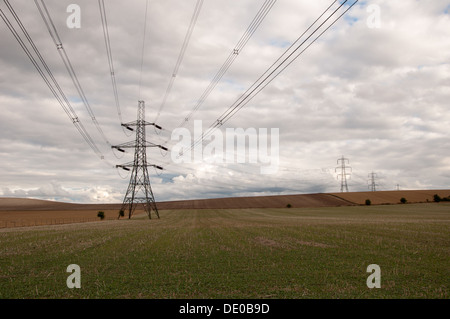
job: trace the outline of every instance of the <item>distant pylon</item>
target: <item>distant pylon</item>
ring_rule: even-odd
[[[378,186],[375,181],[375,180],[377,176],[377,174],[373,172],[369,174],[368,175],[370,183],[369,187],[373,192],[376,191],[376,186]]]
[[[351,167],[345,165],[346,162],[349,163],[349,160],[342,155],[342,157],[336,161],[338,165],[340,161],[341,163],[341,165],[335,168],[335,173],[337,169],[340,169],[342,173],[338,174],[338,179],[340,175],[341,181],[341,192],[345,192],[344,191],[348,192],[347,177],[347,175],[351,175],[345,171],[347,170],[345,169],[350,169],[351,171]]]
[[[145,122],[145,101],[139,101],[138,106],[137,121],[120,124],[130,131],[136,131],[136,140],[111,147],[121,152],[125,152],[124,148],[134,148],[134,161],[126,164],[116,165],[117,168],[121,168],[128,171],[132,168],[132,171],[128,188],[125,195],[121,209],[119,213],[119,219],[122,212],[128,211],[128,218],[130,219],[136,207],[141,202],[150,220],[152,210],[159,219],[159,215],[153,193],[151,187],[147,167],[152,166],[158,169],[163,169],[162,167],[151,164],[147,164],[147,156],[146,151],[147,147],[158,147],[162,149],[167,150],[164,146],[154,144],[146,141],[145,126],[152,125],[159,129],[162,128],[154,123]]]

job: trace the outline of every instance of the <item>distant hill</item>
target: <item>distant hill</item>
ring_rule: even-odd
[[[400,190],[398,191],[355,192],[337,193],[325,193],[309,194],[287,195],[264,196],[246,197],[220,198],[162,202],[158,203],[158,209],[200,209],[239,208],[284,208],[289,204],[293,207],[323,207],[340,206],[363,205],[366,199],[370,199],[372,204],[398,204],[403,196],[409,203],[418,203],[422,202],[433,201],[433,195],[437,194],[442,197],[446,197],[450,195],[450,190]]]
[[[395,204],[400,203],[400,199],[404,197],[408,203],[413,203],[433,201],[433,195],[437,194],[442,197],[446,197],[450,195],[450,190],[401,190],[397,191],[356,192],[338,193],[328,193],[285,195],[242,197],[203,199],[169,201],[157,202],[158,209],[210,209],[257,208],[284,208],[289,204],[293,207],[320,207],[341,206],[360,205],[364,204],[366,199],[370,199],[373,205],[382,204]],[[63,210],[112,209],[120,209],[121,203],[111,204],[77,204],[34,199],[14,198],[0,198],[0,210],[9,210],[13,211],[26,210]]]
[[[434,194],[438,194],[441,197],[448,197],[450,194],[450,190],[401,190],[397,191],[387,191],[365,192],[356,192],[340,193],[336,193],[330,194],[352,202],[356,204],[365,204],[365,199],[370,199],[371,203],[376,205],[381,204],[395,204],[400,203],[400,200],[403,196],[407,201],[408,203],[412,203],[433,202],[433,198]]]
[[[81,204],[69,203],[46,200],[23,198],[0,197],[0,211],[9,210],[19,211],[24,210],[37,210],[41,211],[50,210],[76,210],[97,209],[100,205],[104,209],[114,209],[118,207],[120,210],[120,204]]]
[[[284,208],[289,204],[293,207],[319,207],[355,205],[352,202],[329,194],[300,194],[298,195],[283,195],[265,196],[243,197],[220,198],[208,199],[203,199],[180,201],[170,201],[157,203],[159,209],[216,209],[225,208],[229,209],[246,208]]]

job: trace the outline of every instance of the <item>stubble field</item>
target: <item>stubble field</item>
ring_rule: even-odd
[[[447,202],[422,204],[295,208],[213,209],[160,210],[161,219],[150,220],[138,212],[132,220],[110,220],[99,222],[0,229],[0,298],[262,298],[430,298],[447,299],[450,280],[450,206]],[[69,264],[78,264],[81,270],[81,288],[68,289],[66,281],[69,274],[66,270]],[[368,289],[366,282],[368,276],[367,265],[378,264],[381,270],[381,288]]]

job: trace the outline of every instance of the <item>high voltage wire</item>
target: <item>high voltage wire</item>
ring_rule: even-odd
[[[213,130],[222,125],[231,118],[295,60],[349,10],[359,1],[357,0],[301,51],[297,52],[303,44],[327,22],[348,0],[345,0],[321,25],[288,55],[289,51],[337,1],[333,2],[322,14],[291,46],[254,84],[211,125],[207,133],[210,134]],[[1,16],[4,21],[31,61],[55,97],[87,143],[101,159],[105,159],[102,154],[80,121],[38,50],[35,46],[16,14],[7,0],[4,0],[8,8],[30,43],[53,83],[56,89],[52,85],[8,19],[0,9]],[[192,111],[187,118],[191,118],[193,114],[201,105],[248,41],[273,6],[276,0],[266,0],[260,10],[210,84]],[[107,141],[102,132],[80,85],[77,77],[62,45],[53,23],[43,0],[41,1],[48,18],[48,22],[37,1],[35,0],[37,6],[65,64],[78,91],[94,123],[98,128],[105,140]],[[99,4],[104,35],[115,99],[119,117],[122,122],[111,52],[104,0],[98,0]],[[198,0],[191,23],[176,65],[163,102],[157,115],[158,118],[167,98],[180,65],[196,20],[203,0]],[[139,96],[140,96],[146,32],[148,0],[147,1],[145,11],[144,34],[142,49],[141,74],[139,85]],[[202,134],[201,141],[206,137]],[[187,121],[183,120],[181,125]]]
[[[179,125],[181,127],[185,125],[189,121],[193,115],[200,107],[207,98],[211,92],[215,87],[240,53],[267,15],[270,12],[276,1],[277,0],[266,0],[240,39],[233,49],[208,86],[203,93],[194,107],[188,115],[183,119]]]
[[[143,39],[141,53],[140,75],[139,82],[139,89],[138,96],[139,96],[138,100],[141,100],[141,91],[142,79],[143,67],[145,48],[146,31],[147,23],[148,4],[148,0],[146,0],[145,12],[144,19],[144,24]]]
[[[202,142],[207,137],[216,129],[224,124],[257,95],[304,52],[348,11],[359,1],[357,0],[354,2],[340,15],[333,21],[314,39],[302,50],[297,53],[297,52],[330,18],[335,15],[338,10],[341,9],[348,0],[345,0],[303,41],[291,52],[290,51],[295,44],[324,16],[337,1],[333,1],[332,3],[311,25],[277,60],[277,61],[258,78],[249,89],[242,94],[217,120],[211,124],[207,131],[192,144],[190,149],[194,148],[197,144]],[[281,63],[277,63],[281,60]]]
[[[43,0],[41,0],[41,6],[38,0],[35,0],[35,3],[44,22],[56,46],[58,52],[67,70],[78,93],[90,116],[92,121],[96,127],[98,131],[104,140],[108,145],[111,145],[106,137],[97,120],[88,100],[80,83],[68,56],[66,51],[63,46],[62,42],[48,10]]]
[[[228,57],[219,69],[213,78],[208,86],[198,100],[195,106],[190,112],[181,122],[177,127],[181,127],[185,126],[192,117],[198,110],[219,82],[241,52],[256,31],[267,15],[271,10],[277,0],[266,0],[261,7],[237,43],[231,51]],[[164,145],[168,144],[170,139],[164,140]]]
[[[118,115],[120,123],[123,123],[118,94],[117,86],[115,76],[114,65],[112,55],[111,45],[109,35],[108,26],[105,7],[104,0],[98,0],[99,8],[100,12],[103,31],[108,61],[113,89],[114,97]]]
[[[48,75],[48,78],[47,76],[16,30],[2,10],[0,8],[0,14],[4,22],[34,66],[52,93],[83,138],[100,159],[104,160],[104,157],[94,141],[84,127],[63,91],[53,75],[51,71],[23,24],[8,0],[4,0],[5,3],[13,17],[25,36],[32,48]]]
[[[178,73],[178,71],[183,59],[192,34],[197,20],[204,0],[197,0],[193,15],[190,22],[185,38],[178,57],[173,71],[167,88],[162,102],[156,116],[154,122],[157,122],[158,119],[170,93],[176,77]]]
[[[272,81],[274,77],[268,81],[269,77],[273,75],[275,71],[279,68],[291,57],[293,53],[305,43],[312,35],[315,31],[305,40],[292,52],[288,54],[294,45],[311,29],[313,25],[317,23],[322,17],[337,1],[334,1],[311,25],[307,30],[303,32],[291,46],[261,75],[247,91],[242,94],[228,109],[217,119],[216,123],[223,125],[234,111],[242,107],[244,102],[247,103],[250,101],[250,95],[256,92],[252,98],[258,93],[257,89],[266,87],[261,87],[264,82],[269,81],[266,85]],[[316,30],[316,31],[344,4],[347,0],[344,1],[339,8],[335,10]],[[277,64],[277,63],[284,58],[284,59],[281,63]],[[274,76],[277,76],[280,72]]]
[[[338,1],[336,0],[331,3],[313,23],[305,30],[275,62],[253,83],[251,87],[246,90],[216,121],[212,123],[205,133],[204,133],[195,141],[191,145],[190,149],[188,151],[192,150],[196,145],[200,143],[211,134],[216,129],[224,124],[261,91],[284,70],[313,43],[321,36],[354,5],[356,4],[356,1],[321,33],[304,49],[293,58],[292,59],[293,54],[297,52],[299,48],[319,30],[348,0],[346,0],[342,3],[303,41],[299,44],[299,42],[313,27]],[[298,44],[296,48],[293,47]],[[288,63],[283,66],[284,63]]]

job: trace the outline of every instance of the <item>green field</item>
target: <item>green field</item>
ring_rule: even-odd
[[[78,224],[6,229],[0,230],[0,298],[262,298],[447,298],[450,280],[450,204],[416,204],[297,209],[257,209],[160,211],[161,219],[148,220],[139,215],[133,220],[106,221]],[[65,283],[69,274],[66,269],[69,264],[78,264],[81,269],[81,288],[69,289]],[[381,288],[369,289],[366,284],[368,267],[372,263],[381,267]]]

